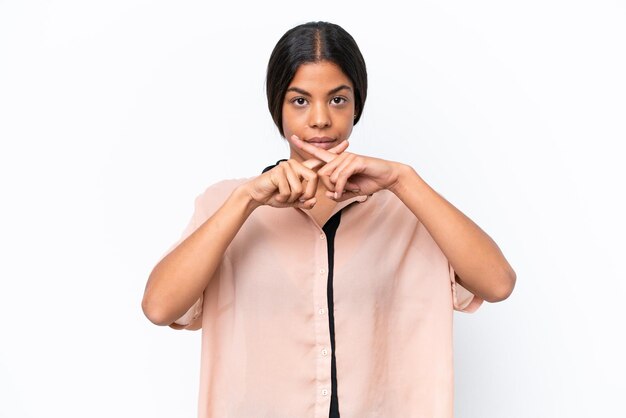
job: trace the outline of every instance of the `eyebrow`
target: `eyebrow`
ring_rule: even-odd
[[[286,90],[286,92],[288,92],[293,91],[303,95],[310,96],[311,96],[311,94],[305,90],[301,89],[297,87],[291,87]],[[352,91],[352,90],[349,86],[345,85],[341,85],[335,88],[334,88],[326,94],[331,95],[341,90],[346,89]]]

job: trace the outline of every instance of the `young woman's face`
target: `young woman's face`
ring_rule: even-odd
[[[286,92],[282,110],[283,124],[283,132],[288,140],[294,133],[302,140],[326,149],[332,148],[344,140],[348,139],[352,131],[355,111],[354,94],[354,87],[350,80],[336,64],[326,61],[318,63],[311,63],[300,65]],[[290,143],[291,157],[301,162],[313,156],[295,147]]]

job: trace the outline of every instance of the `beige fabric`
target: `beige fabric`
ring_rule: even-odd
[[[335,213],[345,206],[335,238],[333,290],[339,409],[342,417],[398,417],[453,418],[453,310],[475,312],[483,301],[456,282],[453,268],[425,228],[408,208],[391,192],[384,190],[369,196],[358,197],[338,204]],[[331,394],[331,352],[326,290],[328,261],[325,233],[303,209],[262,206],[252,213],[227,250],[215,278],[209,283],[202,296],[177,323],[185,326],[199,315],[203,315],[199,401],[199,418],[285,418],[328,418]],[[249,179],[224,180],[211,186],[196,198],[193,217],[174,248],[217,210],[235,187]]]

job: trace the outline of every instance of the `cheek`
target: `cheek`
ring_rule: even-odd
[[[287,111],[283,108],[281,116],[282,118],[282,128],[286,135],[289,130],[289,125],[290,117]]]
[[[284,114],[283,116],[282,123],[282,128],[285,135],[287,136],[291,134],[292,134],[292,130],[287,118],[286,119]]]
[[[289,121],[293,119],[293,113],[287,106],[283,106],[282,113],[283,124],[289,124]]]
[[[302,124],[300,120],[301,116],[299,113],[290,110],[284,107],[282,113],[282,124],[283,130],[287,135],[287,132],[298,134],[295,130],[297,130]]]
[[[351,114],[349,117],[345,117],[341,119],[341,124],[344,129],[349,129],[351,130],[354,125],[354,118]]]
[[[352,131],[353,125],[351,123],[346,127],[345,132],[345,139],[348,139],[350,136]]]

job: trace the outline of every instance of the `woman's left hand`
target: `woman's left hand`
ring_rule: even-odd
[[[293,135],[290,139],[295,146],[326,163],[317,172],[319,178],[324,184],[328,190],[326,193],[328,197],[338,201],[342,201],[360,195],[370,195],[380,190],[392,188],[399,180],[401,164],[396,162],[345,152],[335,154],[300,140],[297,136]]]

